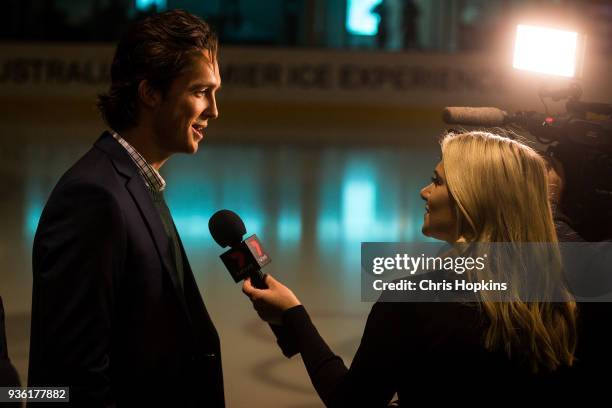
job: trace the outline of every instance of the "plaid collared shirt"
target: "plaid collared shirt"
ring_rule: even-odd
[[[157,170],[152,167],[137,150],[118,134],[115,132],[111,132],[113,137],[124,147],[138,168],[139,172],[142,177],[145,184],[148,189],[155,192],[161,192],[166,188],[166,183]]]

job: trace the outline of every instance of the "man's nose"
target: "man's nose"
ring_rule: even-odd
[[[214,119],[218,118],[219,114],[218,108],[217,106],[215,94],[211,95],[209,107],[207,110],[208,116],[213,119]]]

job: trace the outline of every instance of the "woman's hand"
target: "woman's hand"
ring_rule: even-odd
[[[251,300],[255,309],[262,320],[274,324],[281,324],[283,312],[293,307],[302,304],[292,291],[284,285],[269,275],[266,275],[265,282],[268,287],[267,289],[257,289],[251,283],[250,278],[245,279],[243,285],[242,290]]]

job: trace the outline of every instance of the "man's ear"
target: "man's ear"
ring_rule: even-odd
[[[144,107],[151,109],[157,108],[160,105],[162,98],[161,92],[153,87],[148,80],[141,80],[138,86],[138,96],[140,101]]]

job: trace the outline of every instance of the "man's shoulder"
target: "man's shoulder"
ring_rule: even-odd
[[[107,158],[94,147],[90,150],[65,172],[51,192],[42,212],[36,233],[34,244],[37,248],[37,243],[55,233],[65,233],[68,228],[78,232],[82,228],[90,228],[89,222],[99,223],[117,219],[120,215],[122,206],[120,178]]]
[[[53,207],[68,205],[76,199],[81,201],[88,198],[92,200],[106,200],[118,201],[118,195],[125,184],[121,176],[117,171],[112,162],[111,158],[103,151],[93,146],[62,175],[50,194],[47,206],[55,206]]]
[[[112,189],[117,186],[119,181],[118,174],[112,163],[111,159],[106,153],[94,146],[93,146],[62,175],[57,184],[55,189],[60,191],[67,188],[91,187],[92,188],[98,187],[102,189]]]

